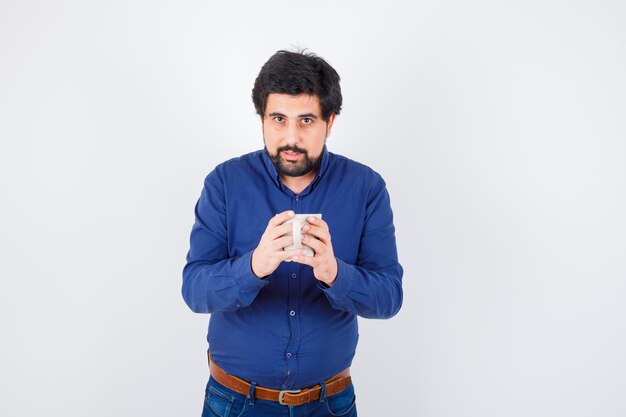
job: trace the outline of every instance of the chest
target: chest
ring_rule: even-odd
[[[266,229],[269,221],[275,214],[291,209],[297,214],[320,213],[329,227],[334,252],[336,256],[347,262],[355,263],[357,257],[365,220],[366,192],[355,189],[347,184],[337,184],[333,186],[317,187],[305,195],[297,196],[281,190],[277,187],[240,186],[236,197],[227,200],[226,204],[229,256],[238,256],[256,248],[262,235]]]

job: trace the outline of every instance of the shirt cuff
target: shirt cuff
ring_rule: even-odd
[[[329,298],[339,301],[346,296],[350,292],[355,279],[355,267],[345,262],[338,258],[336,258],[338,269],[337,276],[332,286],[329,287],[320,281],[319,285]]]
[[[234,278],[235,282],[241,287],[244,292],[258,292],[260,289],[269,284],[269,280],[265,279],[260,279],[252,272],[251,263],[251,259],[253,251],[249,251],[233,261]]]

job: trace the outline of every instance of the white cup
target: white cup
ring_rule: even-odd
[[[311,247],[302,244],[302,228],[308,223],[306,219],[309,217],[313,217],[322,218],[322,214],[297,214],[292,218],[284,223],[286,224],[290,223],[293,225],[292,232],[286,235],[293,235],[294,244],[288,246],[284,248],[284,250],[301,249],[301,248],[306,250],[306,256],[313,257],[314,255],[314,251]],[[291,262],[291,259],[288,259],[287,262]]]

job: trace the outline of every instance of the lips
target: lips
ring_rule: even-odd
[[[291,160],[295,160],[299,159],[302,154],[302,153],[290,151],[283,151],[282,153],[285,157],[286,159]]]

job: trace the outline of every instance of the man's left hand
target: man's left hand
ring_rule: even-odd
[[[331,287],[337,276],[338,270],[337,261],[334,255],[328,224],[321,219],[316,217],[309,217],[307,220],[308,224],[303,227],[302,232],[302,244],[309,246],[314,250],[315,254],[312,258],[305,255],[298,255],[293,257],[293,260],[299,263],[312,266],[315,278]]]

